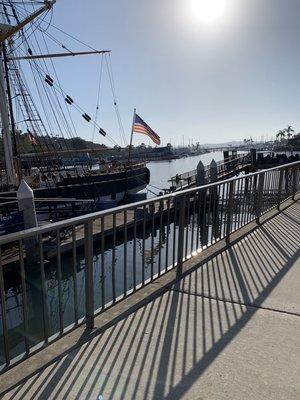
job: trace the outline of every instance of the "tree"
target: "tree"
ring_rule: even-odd
[[[252,145],[254,141],[253,140],[251,136],[249,139],[244,139],[243,141],[245,145],[249,145],[248,144],[251,146]]]
[[[285,138],[285,130],[279,130],[279,131],[276,135],[276,137],[278,140],[279,138],[282,143],[284,136]]]
[[[289,139],[293,136],[294,130],[293,131],[292,126],[288,125],[288,126],[285,130],[285,131],[287,134],[287,138]]]

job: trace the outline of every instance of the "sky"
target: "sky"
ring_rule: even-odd
[[[299,77],[300,65],[299,39],[300,35],[300,0],[225,0],[224,12],[214,21],[203,20],[195,11],[194,0],[87,0],[83,1],[57,0],[52,17],[52,23],[97,49],[110,49],[118,105],[128,144],[130,136],[133,108],[160,135],[163,145],[170,141],[174,145],[198,141],[202,144],[227,142],[251,137],[255,140],[269,139],[289,124],[293,125],[296,132],[300,131]],[[92,115],[95,111],[101,62],[99,56],[87,56],[56,61],[62,87],[69,93]],[[118,144],[122,145],[107,73],[104,67],[100,95],[99,123]],[[78,117],[74,118],[81,137],[92,140],[94,130]],[[84,46],[71,42],[69,38],[56,32],[59,38],[73,49],[86,50]],[[134,134],[134,144],[149,143],[147,138]],[[111,144],[95,133],[95,141]]]

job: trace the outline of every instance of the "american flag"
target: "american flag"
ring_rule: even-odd
[[[133,132],[138,133],[144,134],[148,136],[155,144],[160,145],[161,141],[160,142],[160,137],[149,127],[143,119],[136,114],[135,115],[133,125]]]

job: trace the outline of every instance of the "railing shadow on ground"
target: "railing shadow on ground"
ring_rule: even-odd
[[[95,315],[131,295],[169,270],[175,268],[180,272],[184,259],[223,238],[229,241],[230,234],[256,218],[257,223],[263,214],[275,206],[279,207],[284,200],[296,194],[298,189],[299,161],[288,165],[194,188],[185,191],[111,209],[0,237],[0,295],[1,299],[0,320],[0,373],[9,369],[23,358],[31,357],[38,347],[49,345],[83,322],[88,330],[93,329]],[[10,283],[18,290],[14,296],[10,295]],[[65,240],[60,239],[67,229],[71,235]],[[19,282],[10,282],[11,274],[19,277]],[[106,255],[108,240],[111,253]]]
[[[181,399],[218,356],[237,336],[260,308],[293,314],[293,310],[286,309],[282,310],[281,305],[268,302],[268,297],[289,271],[299,256],[299,223],[296,218],[300,205],[296,203],[274,218],[264,224],[233,246],[206,263],[180,281],[170,290],[108,329],[92,340],[46,368],[13,390],[5,399],[30,398],[40,399],[57,398],[68,399],[72,398],[81,399],[96,398],[97,395],[105,394],[105,398]]]

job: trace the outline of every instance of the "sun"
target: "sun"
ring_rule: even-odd
[[[192,0],[192,6],[194,14],[197,18],[204,22],[212,22],[220,18],[223,14],[225,8],[226,2],[226,0]]]

